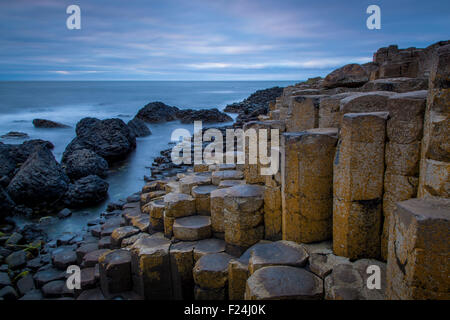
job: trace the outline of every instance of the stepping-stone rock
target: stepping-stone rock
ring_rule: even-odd
[[[227,252],[237,254],[241,253],[254,244],[263,239],[264,235],[264,226],[263,222],[264,218],[264,187],[256,185],[240,185],[227,189],[222,189],[227,191],[223,201],[224,209],[225,239],[227,243]]]
[[[323,279],[330,274],[335,266],[342,264],[350,263],[349,259],[344,257],[337,256],[331,253],[327,254],[318,253],[314,253],[310,255],[309,262],[309,270],[318,276]]]
[[[135,217],[131,220],[131,225],[136,228],[140,230],[140,232],[147,232],[150,224],[149,216],[145,214],[142,214],[142,215]]]
[[[187,194],[181,193],[170,193],[164,196],[165,209],[165,216],[173,218],[178,218],[188,216],[195,214],[195,199],[191,196]]]
[[[211,237],[211,222],[210,217],[204,216],[189,216],[191,217],[180,218],[176,219],[173,227],[173,231],[175,238],[184,241],[192,241],[206,239]]]
[[[152,238],[142,238],[136,241],[130,248],[132,258],[131,262],[134,291],[146,299],[170,299],[173,297],[172,292],[170,266],[170,259],[169,250],[171,243],[169,240],[158,237]]]
[[[45,270],[39,271],[34,275],[34,278],[36,285],[37,288],[40,288],[47,283],[53,281],[60,280],[65,278],[65,273],[64,271],[60,271],[53,268],[50,268]]]
[[[232,187],[238,185],[244,184],[247,182],[244,180],[221,180],[218,186],[219,190],[220,189]]]
[[[7,301],[17,300],[19,297],[19,296],[15,289],[11,286],[7,286],[1,289],[0,290],[0,299]]]
[[[145,233],[139,233],[127,238],[126,238],[122,241],[121,246],[123,248],[125,248],[132,245],[138,240],[142,238],[149,238],[150,236],[149,234]]]
[[[68,289],[66,285],[66,281],[62,280],[58,280],[47,283],[41,289],[44,297],[49,298],[54,298],[64,296],[69,296],[73,295],[73,290]]]
[[[4,272],[0,272],[0,288],[11,285],[11,281],[9,277],[8,273]]]
[[[170,238],[168,239],[172,238],[173,234],[173,226],[175,222],[175,218],[167,216],[165,212],[164,213],[163,223],[164,229],[164,233],[165,237]]]
[[[139,216],[142,214],[140,207],[136,208],[130,208],[123,211],[122,215],[125,220],[127,224],[129,224],[132,218]]]
[[[140,202],[141,204],[141,208],[147,204],[154,199],[157,198],[164,196],[166,193],[166,191],[160,190],[156,191],[154,191],[146,193],[142,193]]]
[[[211,182],[211,176],[207,175],[199,174],[197,175],[187,176],[179,180],[181,193],[184,193],[190,195],[192,191],[192,190],[195,186],[206,185],[210,184]]]
[[[202,215],[208,215],[208,217],[211,213],[210,205],[210,198],[211,192],[217,189],[217,186],[211,185],[200,185],[202,186],[197,186],[193,188],[192,189],[192,195],[195,199],[196,210],[197,214]]]
[[[95,267],[91,267],[89,268],[85,268],[81,269],[81,281],[80,285],[82,290],[86,290],[89,289],[94,288],[97,282],[97,279],[95,275]]]
[[[24,295],[31,291],[36,289],[36,288],[33,277],[31,274],[27,274],[19,279],[16,284],[17,287],[19,291],[20,295]]]
[[[77,255],[74,249],[70,248],[69,248],[61,250],[52,256],[53,265],[57,268],[61,270],[66,270],[68,266],[73,265],[77,263]]]
[[[334,267],[332,273],[326,277],[324,284],[325,292],[325,299],[330,300],[360,300],[364,299],[361,290],[365,284],[359,272],[355,269],[353,265],[349,264],[341,264]]]
[[[211,177],[212,184],[217,185],[219,185],[222,180],[241,180],[245,177],[244,176],[243,172],[238,170],[228,170],[224,171],[216,171],[212,173],[212,179]]]
[[[197,261],[202,257],[205,255],[224,252],[226,249],[226,244],[224,240],[211,238],[210,239],[206,239],[198,241],[194,249],[194,260]]]
[[[42,292],[39,290],[33,290],[27,293],[22,297],[18,300],[42,300],[43,298]]]
[[[90,226],[89,230],[92,235],[93,236],[97,238],[99,238],[101,235],[102,230],[102,226],[100,225],[96,225],[91,227]]]
[[[91,289],[83,291],[77,298],[77,300],[90,300],[88,301],[95,300],[106,300],[100,288],[94,288],[96,289]]]
[[[116,228],[111,235],[111,244],[113,248],[120,248],[121,246],[121,242],[126,238],[134,235],[138,233],[139,233],[139,229],[136,228],[132,226],[126,226],[124,227]]]
[[[152,218],[162,219],[163,218],[164,206],[165,208],[163,199],[158,199],[148,203],[144,206],[142,211],[147,214]]]
[[[165,191],[169,193],[181,193],[181,189],[180,182],[176,181],[170,181],[172,182],[168,182],[165,187]]]
[[[132,289],[131,262],[131,254],[128,250],[119,249],[110,252],[104,255],[99,259],[100,277],[100,281],[102,290],[105,295],[108,296],[118,293],[127,291]]]
[[[10,269],[15,270],[25,266],[27,261],[27,256],[25,251],[21,250],[19,251],[14,252],[7,257],[5,261],[8,265]]]
[[[228,277],[228,263],[233,257],[225,253],[217,253],[213,254],[209,254],[202,257],[197,261],[193,270],[195,284],[204,289],[218,289],[223,288],[227,285]]]
[[[194,249],[197,243],[195,242],[188,242],[182,241],[172,245],[170,248],[170,256],[171,272],[174,300],[191,300],[194,298],[193,293],[194,283],[192,270],[194,266]]]
[[[250,274],[252,274],[259,269],[264,267],[271,266],[281,265],[297,267],[304,267],[308,260],[309,256],[305,249],[300,245],[294,242],[281,240],[283,241],[275,242],[259,246],[258,249],[251,252],[251,256],[249,260],[249,268]]]
[[[318,300],[323,298],[323,280],[304,269],[287,266],[271,266],[262,268],[253,273],[247,281],[245,300],[280,300],[287,299],[291,300],[295,299],[302,300]]]
[[[87,268],[88,267],[94,267],[98,262],[100,257],[105,254],[111,251],[112,250],[106,249],[100,249],[88,253],[83,257],[82,266]]]
[[[112,249],[112,243],[111,236],[105,236],[107,237],[102,237],[98,242],[98,249]]]
[[[271,242],[270,241],[262,240],[256,244],[252,246],[243,253],[240,258],[231,260],[228,267],[228,295],[230,300],[243,300],[244,298],[246,286],[246,282],[249,276],[248,264],[252,253],[261,247]]]
[[[77,261],[78,264],[81,264],[83,257],[88,253],[99,249],[99,245],[96,243],[89,243],[82,245],[76,249]]]

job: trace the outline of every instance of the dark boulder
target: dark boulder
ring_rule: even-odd
[[[82,149],[80,150],[76,150],[71,153],[64,159],[63,166],[65,169],[67,174],[71,180],[77,180],[84,177],[91,175],[97,175],[101,177],[106,177],[107,173],[109,167],[107,161],[94,152],[88,149]]]
[[[70,185],[65,197],[64,203],[71,208],[77,208],[84,207],[97,204],[106,199],[109,185],[106,181],[95,175],[91,175],[86,177],[85,177],[78,180],[74,183]]]
[[[143,137],[151,135],[151,131],[150,130],[147,126],[144,121],[135,117],[127,123],[130,129],[136,137]]]
[[[140,119],[146,122],[153,123],[172,121],[176,120],[176,113],[180,110],[176,107],[172,107],[165,104],[161,102],[151,102],[145,106],[137,112],[136,118]]]
[[[43,119],[34,119],[33,122],[34,127],[39,128],[68,128],[71,127],[61,123],[60,123],[49,120]]]
[[[63,162],[66,162],[67,159],[75,150],[88,149],[98,154],[110,163],[115,161],[124,159],[136,146],[136,138],[128,126],[120,119],[112,119],[100,120],[92,118],[85,118],[78,123],[76,129],[77,137],[72,140],[66,148],[63,155]]]
[[[1,138],[12,139],[25,139],[29,137],[27,133],[19,132],[15,131],[11,131],[6,134],[1,136]]]
[[[30,140],[18,145],[6,144],[0,143],[0,177],[7,176],[12,179],[16,169],[20,167],[37,148],[44,147],[49,149],[53,149],[53,143],[46,141],[37,139],[35,140]]]
[[[227,122],[232,121],[232,118],[226,114],[221,112],[216,108],[212,109],[205,109],[201,110],[185,109],[180,110],[176,113],[176,117],[183,123],[192,123],[195,121],[202,121],[206,123],[216,123]]]
[[[46,204],[51,204],[60,200],[68,188],[69,179],[48,148],[42,147],[36,150],[26,161],[21,167],[19,171],[14,177],[7,188],[7,192],[16,203],[26,205],[30,207]]]
[[[249,114],[256,110],[261,110],[266,112],[267,114],[269,106],[269,103],[274,101],[283,94],[283,88],[279,87],[270,88],[256,91],[247,98],[241,102],[231,104],[226,106],[224,110],[225,112],[234,113],[239,113],[237,114],[245,113]]]
[[[0,186],[0,221],[5,217],[10,215],[14,212],[15,204],[10,197],[3,188],[3,187]]]

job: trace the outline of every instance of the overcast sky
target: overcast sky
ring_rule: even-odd
[[[339,0],[128,0],[0,0],[0,80],[302,80],[312,76],[325,75],[337,67],[351,62],[362,63],[370,61],[376,48],[398,43],[399,47],[424,47],[440,40],[450,40],[450,0],[415,0],[391,1]],[[367,30],[366,25],[366,9],[371,3],[381,6],[382,30]],[[66,26],[66,9],[71,3],[81,7],[81,30],[68,30]]]

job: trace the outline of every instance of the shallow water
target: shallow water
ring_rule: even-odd
[[[54,153],[57,160],[59,161],[66,146],[75,136],[75,125],[83,117],[96,117],[102,119],[116,117],[128,122],[146,104],[153,101],[159,101],[182,108],[202,109],[213,108],[223,109],[227,104],[243,100],[256,90],[277,86],[285,86],[295,83],[284,81],[235,81],[219,82],[187,81],[173,82],[155,81],[135,82],[131,81],[119,82],[0,82],[0,136],[12,130],[27,133],[31,139],[42,139],[50,141],[55,145]],[[153,135],[137,139],[137,148],[123,163],[111,170],[107,179],[109,185],[109,202],[125,198],[129,195],[140,190],[144,183],[144,175],[150,176],[149,166],[163,149],[167,149],[172,131],[178,128],[185,128],[192,132],[193,125],[181,124],[177,121],[161,124],[149,124]],[[105,208],[108,200],[96,207],[77,211],[68,219],[60,220],[46,228],[49,233],[55,236],[64,232],[76,232],[85,227],[87,221],[97,217]],[[35,129],[31,121],[36,118],[48,119],[69,125],[72,128],[58,129]],[[25,139],[0,139],[4,143],[22,143]],[[21,225],[30,221],[22,217],[17,217],[16,222]]]

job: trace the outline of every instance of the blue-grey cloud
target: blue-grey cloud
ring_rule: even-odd
[[[450,3],[436,0],[422,1],[417,0],[381,1],[349,0],[345,1],[323,0],[314,2],[299,0],[150,0],[16,0],[0,2],[0,80],[33,79],[92,80],[98,79],[175,80],[268,80],[297,80],[318,75],[324,75],[340,65],[352,62],[363,63],[369,61],[377,48],[398,43],[401,47],[426,46],[436,41],[449,39],[450,21]],[[373,31],[366,29],[366,8],[371,4],[378,4],[382,10],[382,29]],[[82,30],[67,30],[66,25],[66,9],[71,3],[81,6]]]

